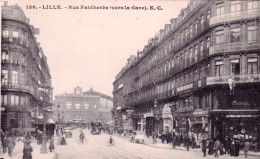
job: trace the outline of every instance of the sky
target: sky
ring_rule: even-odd
[[[133,1],[113,0],[108,1],[98,0],[94,1],[78,0],[9,0],[7,5],[12,5],[16,4],[20,6],[24,12],[26,17],[30,19],[30,24],[40,29],[40,34],[36,36],[39,43],[42,48],[45,55],[46,55],[52,78],[53,93],[54,95],[66,93],[72,93],[76,86],[82,87],[83,91],[88,91],[91,87],[96,91],[112,96],[113,84],[115,77],[125,65],[130,55],[136,55],[138,50],[142,50],[147,43],[149,38],[153,38],[160,29],[163,29],[165,24],[169,24],[171,18],[176,18],[179,14],[181,9],[186,7],[189,1],[187,0],[173,0],[169,1],[163,0],[137,0]],[[76,6],[115,6],[130,7],[130,10],[116,10],[110,9],[106,10],[84,9],[68,9],[69,5]],[[137,10],[131,7],[140,7],[161,6],[162,10]],[[62,10],[42,9],[43,5],[61,5]],[[34,5],[39,9],[25,9],[30,5]]]

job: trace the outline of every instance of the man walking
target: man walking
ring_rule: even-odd
[[[16,143],[15,142],[14,138],[12,137],[10,136],[12,135],[10,135],[7,141],[8,153],[9,156],[12,157],[13,150]]]
[[[203,136],[202,142],[201,140],[202,146],[203,157],[207,156],[206,155],[207,142],[205,138]]]

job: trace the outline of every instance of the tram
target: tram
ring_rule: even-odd
[[[100,135],[102,130],[102,126],[101,122],[97,121],[95,122],[91,122],[91,134],[94,135]]]

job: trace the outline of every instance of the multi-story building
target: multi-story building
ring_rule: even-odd
[[[116,126],[126,129],[134,129],[144,131],[148,134],[155,130],[158,134],[163,132],[172,131],[179,133],[183,133],[194,132],[200,136],[204,135],[210,138],[214,138],[218,137],[221,139],[227,137],[250,138],[255,145],[260,144],[260,104],[260,55],[260,31],[259,23],[260,13],[260,2],[255,0],[247,1],[236,1],[205,0],[201,1],[191,1],[186,8],[182,9],[178,18],[172,18],[170,24],[166,24],[164,29],[161,29],[158,35],[148,41],[148,43],[141,52],[138,52],[136,57],[131,56],[126,65],[118,74],[114,82],[113,98],[114,106],[112,111]]]
[[[109,96],[95,91],[91,88],[90,90],[86,92],[82,92],[82,88],[78,86],[78,87],[74,88],[74,92],[72,93],[68,93],[57,95],[56,94],[54,102],[55,106],[53,107],[54,113],[53,113],[55,121],[65,122],[65,123],[80,119],[84,121],[84,123],[89,123],[92,121],[100,120],[103,124],[110,122],[112,118],[111,110],[113,106],[112,97]]]
[[[9,6],[6,2],[2,7],[2,18],[1,20],[2,24],[1,63],[1,126],[4,131],[26,131],[34,127],[38,122],[42,122],[44,114],[49,112],[52,99],[52,88],[50,71],[47,63],[47,59],[35,36],[40,31],[29,24],[29,19],[25,17],[24,13],[20,7],[16,5]]]

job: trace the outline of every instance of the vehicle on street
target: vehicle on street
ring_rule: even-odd
[[[65,127],[64,129],[64,133],[66,138],[71,138],[72,136],[71,128],[69,127]]]
[[[145,140],[145,134],[144,136],[143,132],[139,131],[133,131],[132,133],[131,142],[144,144]]]
[[[100,135],[101,134],[102,126],[101,122],[97,121],[96,122],[92,122],[91,125],[91,134],[94,135]]]

